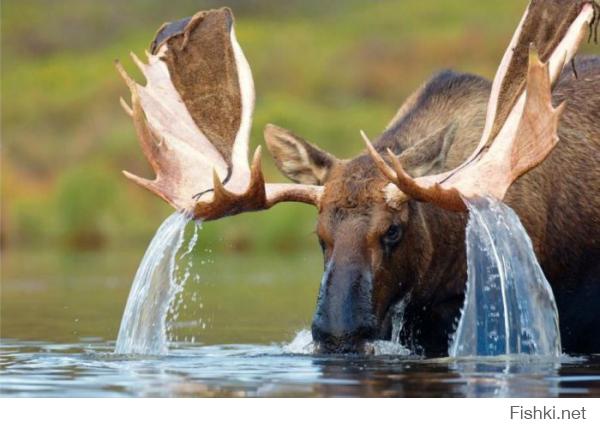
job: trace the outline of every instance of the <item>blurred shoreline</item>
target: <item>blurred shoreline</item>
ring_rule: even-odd
[[[118,98],[128,93],[114,69],[113,60],[120,57],[131,72],[137,71],[128,58],[129,50],[142,53],[163,21],[178,19],[201,9],[230,5],[236,15],[236,33],[252,67],[258,96],[250,146],[263,144],[262,131],[267,122],[284,126],[340,157],[351,157],[363,150],[358,130],[362,129],[374,137],[384,128],[406,96],[437,70],[448,68],[491,76],[526,2],[404,1],[258,1],[116,1],[68,0],[57,2],[32,0],[2,2],[2,139],[0,244],[4,250],[59,248],[89,250],[143,247],[170,210],[163,202],[126,181],[119,173],[123,168],[149,177],[149,170],[138,146],[131,123],[118,105]],[[315,247],[313,208],[286,205],[260,214],[249,214],[207,225],[203,237],[223,251],[297,251]],[[268,180],[287,181],[276,170],[269,156],[265,156],[265,173]]]

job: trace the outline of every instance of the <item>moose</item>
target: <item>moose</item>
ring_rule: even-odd
[[[122,106],[132,118],[142,150],[157,176],[151,181],[123,171],[127,177],[193,218],[208,221],[249,211],[264,210],[284,201],[312,204],[318,209],[317,234],[324,257],[324,269],[312,325],[312,335],[318,350],[324,353],[366,353],[371,340],[390,339],[394,317],[401,311],[405,321],[399,334],[402,344],[426,356],[445,356],[464,300],[466,276],[465,229],[468,217],[465,198],[496,197],[515,210],[532,240],[536,255],[553,289],[559,311],[563,350],[572,353],[600,352],[600,204],[600,56],[574,57],[579,45],[598,23],[598,5],[592,0],[533,0],[529,5],[503,57],[493,82],[471,74],[443,70],[424,84],[405,101],[382,133],[372,141],[363,133],[366,150],[353,159],[339,159],[289,131],[274,125],[266,125],[263,138],[279,169],[293,183],[266,183],[262,174],[260,145],[248,164],[249,138],[254,102],[252,73],[235,35],[232,12],[226,8],[197,13],[192,17],[161,26],[144,63],[131,54],[147,81],[145,87],[135,82],[117,61],[117,68],[131,91],[131,104],[121,99]]]

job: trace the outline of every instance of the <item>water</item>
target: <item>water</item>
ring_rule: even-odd
[[[179,252],[184,244],[185,230],[189,220],[185,215],[176,212],[167,218],[159,228],[146,251],[135,276],[120,327],[115,349],[115,353],[126,354],[136,354],[159,355],[168,353],[168,338],[167,317],[169,310],[177,314],[173,305],[175,297],[183,290],[183,286],[190,276],[191,260],[185,267],[183,275],[178,275],[182,259],[189,255],[197,241],[199,225],[194,224],[193,236],[189,240],[186,251],[180,256]]]
[[[468,277],[464,304],[458,326],[449,348],[449,356],[454,357],[525,355],[550,358],[560,358],[561,350],[557,309],[551,288],[538,263],[530,240],[517,215],[507,205],[490,198],[479,198],[467,202],[470,214],[466,234],[466,244]],[[178,255],[184,244],[185,229],[190,219],[179,213],[174,213],[163,222],[151,242],[136,273],[120,327],[115,352],[121,354],[164,355],[169,351],[167,315],[171,313],[173,321],[177,320],[179,307],[183,301],[183,288],[191,273],[192,262],[188,260],[183,275],[176,275],[182,260],[191,253],[198,238],[198,228],[196,224],[185,253]],[[410,355],[409,350],[400,344],[399,333],[402,329],[405,302],[401,301],[394,310],[392,336],[392,341],[377,341],[369,344],[368,353],[375,354]],[[314,349],[308,337],[299,336],[285,349],[311,353]],[[305,341],[302,349],[297,342],[301,339]]]
[[[600,396],[600,357],[564,358],[553,362],[508,360],[455,360],[449,359],[425,360],[407,356],[317,356],[289,351],[286,344],[234,344],[216,345],[181,343],[175,345],[168,355],[149,357],[117,355],[113,353],[114,342],[89,339],[76,343],[65,344],[4,340],[0,346],[2,357],[0,380],[0,396],[71,397],[276,397],[331,397],[563,397]]]
[[[255,396],[431,397],[494,397],[498,396],[541,397],[600,396],[600,355],[568,357],[547,361],[537,358],[531,361],[515,358],[429,359],[383,352],[367,356],[320,356],[311,354],[310,324],[322,271],[322,260],[318,251],[302,253],[263,253],[256,251],[241,253],[211,253],[210,222],[193,252],[193,275],[201,274],[200,282],[188,281],[182,293],[183,300],[177,320],[167,317],[167,323],[179,340],[171,342],[167,355],[123,355],[113,353],[120,323],[143,248],[135,247],[126,252],[109,251],[100,253],[20,252],[3,252],[2,279],[0,361],[0,396],[78,397]]]
[[[468,201],[470,215],[466,233],[468,276],[465,300],[460,321],[448,354],[454,357],[475,356],[492,356],[515,354],[552,358],[561,356],[561,348],[557,309],[552,290],[538,263],[529,237],[515,212],[507,206],[493,199],[484,198]]]

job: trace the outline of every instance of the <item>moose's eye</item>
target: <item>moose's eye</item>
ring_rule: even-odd
[[[402,237],[402,230],[401,226],[393,223],[382,237],[382,242],[386,247],[390,247],[398,243]]]

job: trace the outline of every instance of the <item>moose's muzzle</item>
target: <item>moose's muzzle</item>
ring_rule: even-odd
[[[374,339],[377,333],[377,324],[372,305],[372,276],[369,270],[353,264],[337,264],[332,260],[328,265],[323,277],[312,325],[312,335],[319,351],[325,353],[361,353],[365,343]]]

